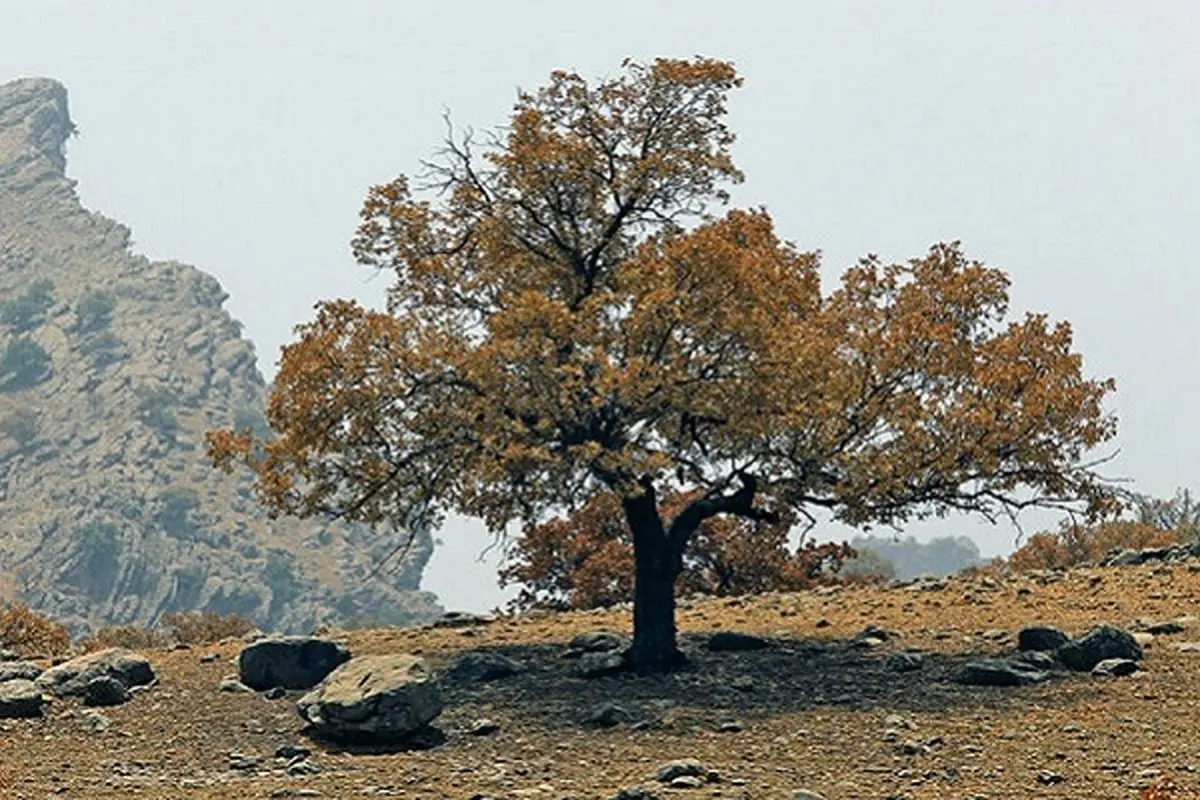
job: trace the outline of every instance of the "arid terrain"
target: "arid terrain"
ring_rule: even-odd
[[[460,628],[418,628],[350,632],[345,637],[354,654],[417,652],[442,669],[467,649],[498,650],[525,663],[525,673],[476,685],[445,684],[446,709],[434,723],[442,735],[411,749],[386,752],[330,746],[305,737],[292,694],[278,699],[217,691],[217,684],[233,671],[241,643],[150,653],[159,683],[122,706],[102,709],[108,727],[75,700],[55,700],[43,719],[5,721],[0,729],[0,788],[5,798],[82,797],[209,797],[606,798],[641,784],[661,798],[786,798],[801,788],[828,798],[1129,798],[1168,774],[1182,787],[1200,787],[1200,742],[1194,732],[1200,693],[1200,654],[1178,646],[1200,637],[1200,623],[1190,623],[1200,589],[1200,562],[928,581],[892,589],[855,587],[741,599],[685,601],[679,613],[683,640],[692,657],[689,668],[664,677],[573,677],[565,645],[576,633],[600,629],[628,631],[629,615],[620,611],[518,617]],[[1153,637],[1140,672],[1121,679],[1060,672],[1046,684],[1019,688],[963,687],[949,678],[969,658],[1012,651],[1016,630],[1036,622],[1060,626],[1073,635],[1105,621],[1136,630],[1145,624],[1183,617],[1183,631]],[[713,773],[701,788],[674,789],[653,781],[660,763],[693,758]],[[769,635],[776,646],[756,652],[708,652],[699,643],[717,629]],[[626,711],[610,728],[583,724],[596,704],[613,700]],[[887,654],[900,650],[926,652],[924,668],[909,672],[889,671]],[[898,633],[886,642],[863,642],[859,634],[870,624]],[[309,749],[307,759],[274,757],[286,744]],[[489,735],[472,734],[471,727],[485,717],[499,728]]]

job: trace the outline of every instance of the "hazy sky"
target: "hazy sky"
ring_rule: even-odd
[[[375,304],[387,283],[354,265],[347,248],[366,187],[414,169],[441,141],[445,108],[457,123],[485,127],[504,122],[518,87],[535,88],[556,68],[575,69],[590,77],[616,73],[623,57],[708,55],[733,60],[747,80],[731,104],[738,165],[748,174],[734,201],[769,207],[781,233],[802,247],[823,250],[828,280],[866,252],[896,261],[920,255],[936,240],[961,239],[969,253],[1012,274],[1014,311],[1036,310],[1073,321],[1088,373],[1118,379],[1119,456],[1110,469],[1147,493],[1170,494],[1176,486],[1200,487],[1200,379],[1197,367],[1199,281],[1195,235],[1200,219],[1200,2],[1125,2],[860,2],[611,0],[599,5],[526,0],[326,2],[227,2],[0,0],[0,81],[37,74],[63,80],[81,136],[69,145],[69,167],[86,205],[131,225],[138,252],[192,263],[216,275],[232,295],[227,307],[244,322],[269,378],[279,349],[318,299],[350,295]],[[441,534],[448,546],[434,557],[426,582],[452,608],[485,608],[498,602],[493,564],[473,562],[488,540],[479,525],[455,522]],[[1015,531],[959,520],[913,529],[920,534],[969,532],[989,554],[1010,548]]]

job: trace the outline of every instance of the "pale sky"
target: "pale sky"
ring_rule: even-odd
[[[734,202],[769,207],[783,236],[824,253],[827,281],[868,251],[892,261],[921,255],[933,241],[961,239],[969,255],[1005,269],[1013,278],[1013,311],[1044,311],[1073,322],[1089,375],[1116,377],[1120,452],[1108,471],[1150,494],[1169,495],[1177,485],[1200,488],[1200,382],[1196,307],[1200,285],[1194,233],[1200,222],[1200,2],[993,2],[613,0],[599,5],[527,0],[227,1],[223,2],[0,0],[0,81],[39,74],[64,82],[81,136],[70,144],[68,169],[86,205],[131,226],[138,253],[192,263],[218,277],[232,296],[226,307],[243,322],[269,379],[279,350],[318,299],[349,295],[375,305],[388,281],[355,266],[347,248],[367,186],[416,169],[441,141],[445,108],[458,124],[484,128],[505,122],[518,88],[537,88],[554,68],[568,68],[590,77],[616,73],[623,58],[702,55],[733,60],[747,81],[731,103],[737,163],[748,175]],[[445,530],[425,582],[450,608],[485,609],[499,603],[494,560],[475,561],[489,539],[478,524],[454,521]],[[968,533],[988,555],[1011,550],[1015,530],[959,519],[912,528],[917,535]],[[1029,518],[1027,532],[1050,519]]]

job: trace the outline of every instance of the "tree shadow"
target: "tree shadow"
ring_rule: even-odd
[[[442,676],[447,719],[466,718],[464,709],[501,708],[511,717],[544,728],[578,727],[600,703],[617,703],[638,726],[653,727],[667,709],[716,720],[723,718],[763,718],[812,710],[836,708],[859,711],[934,713],[1012,709],[1033,704],[1055,704],[1055,687],[1087,681],[1088,677],[1056,669],[1047,683],[1035,686],[1001,688],[958,684],[953,678],[966,662],[985,657],[978,653],[963,654],[920,653],[920,668],[899,671],[889,655],[898,651],[895,647],[866,645],[860,639],[826,640],[807,638],[770,639],[771,646],[760,650],[736,652],[710,652],[703,647],[706,635],[681,635],[679,643],[689,658],[684,666],[669,674],[641,676],[626,672],[592,679],[575,676],[565,645],[502,645],[477,649],[498,653],[525,664],[523,673],[471,685]]]

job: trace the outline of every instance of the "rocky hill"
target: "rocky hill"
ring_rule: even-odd
[[[251,344],[241,336],[239,323],[221,308],[226,296],[216,278],[181,262],[152,262],[130,251],[130,229],[83,207],[65,170],[65,146],[73,131],[64,87],[50,79],[24,79],[0,85],[0,575],[4,600],[18,597],[76,630],[116,623],[150,624],[166,611],[198,609],[239,612],[271,630],[298,630],[324,623],[357,619],[396,623],[428,620],[441,611],[432,595],[417,588],[434,543],[427,531],[416,536],[398,563],[368,580],[376,563],[394,549],[395,538],[358,527],[312,521],[268,520],[253,498],[247,475],[215,471],[204,458],[204,431],[233,424],[261,428],[266,389]]]

